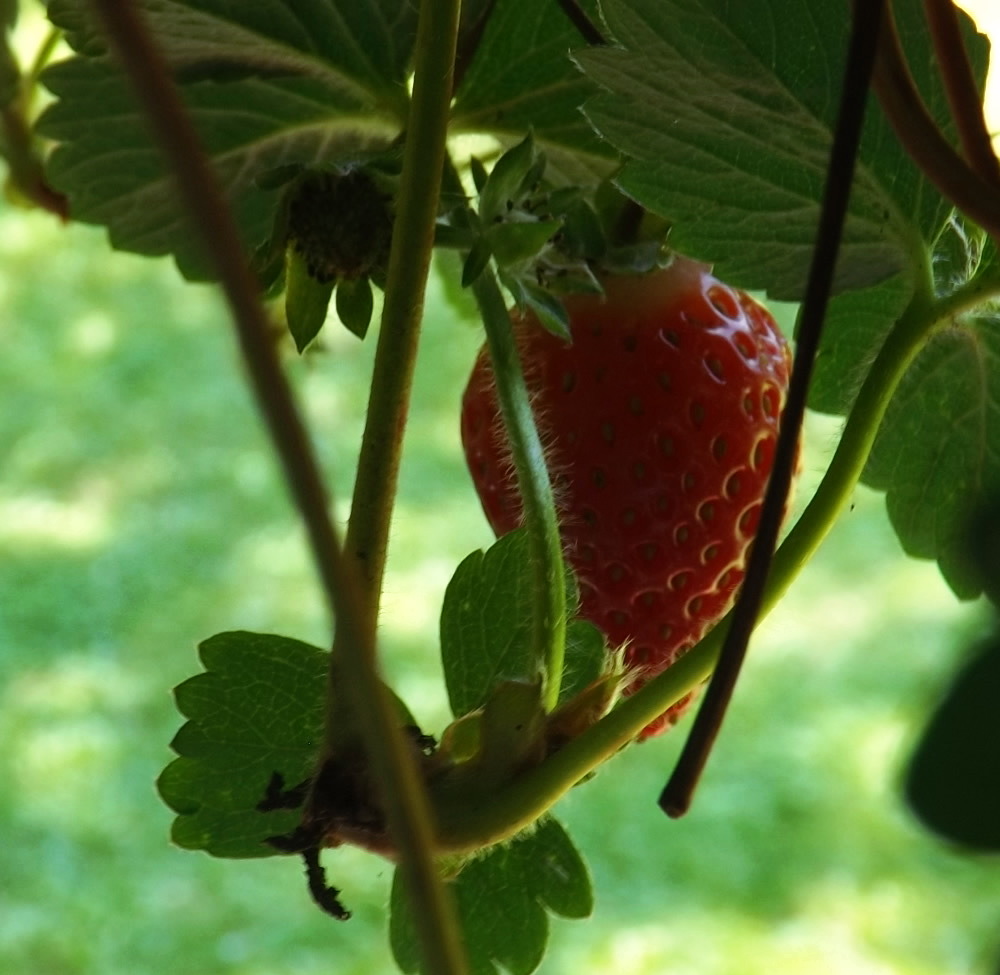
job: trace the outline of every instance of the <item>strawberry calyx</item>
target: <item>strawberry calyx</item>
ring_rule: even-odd
[[[474,158],[469,167],[478,197],[475,208],[466,200],[454,200],[439,221],[436,244],[466,251],[461,283],[470,287],[491,264],[496,267],[497,277],[522,312],[531,308],[545,327],[566,337],[568,320],[561,300],[568,295],[601,294],[603,276],[609,273],[644,273],[663,264],[666,226],[627,199],[608,181],[587,189],[559,184],[546,177],[547,160],[530,135],[501,155],[489,172]]]

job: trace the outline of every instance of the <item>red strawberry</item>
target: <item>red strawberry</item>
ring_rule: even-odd
[[[667,269],[640,277],[615,277],[604,281],[605,296],[574,296],[566,300],[572,343],[548,333],[529,312],[516,320],[517,339],[557,497],[565,552],[579,579],[582,615],[603,630],[612,646],[626,644],[625,663],[635,674],[627,693],[662,671],[699,640],[730,609],[755,530],[773,456],[791,363],[788,346],[768,312],[744,293],[719,282],[703,266],[679,257]],[[463,398],[462,435],[467,461],[489,522],[499,536],[515,528],[521,519],[520,504],[496,399],[491,367],[485,348],[479,354]],[[642,738],[657,734],[675,722],[686,702],[680,702],[644,730]]]

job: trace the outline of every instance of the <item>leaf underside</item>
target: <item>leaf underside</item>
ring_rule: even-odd
[[[575,55],[586,74],[607,91],[586,104],[585,113],[600,133],[630,158],[617,181],[630,196],[673,222],[672,243],[681,251],[714,264],[721,277],[741,287],[765,291],[778,300],[801,300],[810,262],[846,50],[849,7],[843,4],[806,4],[790,0],[735,5],[724,0],[607,0],[601,11],[619,47],[591,48]],[[868,114],[837,272],[835,292],[873,286],[918,263],[920,241],[934,238],[949,209],[915,169],[879,112],[873,108]],[[901,34],[920,88],[934,116],[949,134],[953,132],[944,91],[933,71],[933,58],[919,0],[894,4]],[[974,68],[982,84],[986,69],[988,45],[963,15]]]
[[[269,236],[278,192],[259,188],[258,180],[280,167],[298,164],[315,168],[344,164],[384,148],[399,133],[406,111],[405,85],[415,28],[416,7],[405,0],[268,0],[240,5],[214,0],[144,0],[141,4],[177,80],[192,120],[233,210],[248,251]],[[210,277],[210,271],[177,197],[159,149],[152,141],[137,103],[94,28],[88,3],[78,0],[52,0],[48,14],[80,55],[48,68],[42,80],[57,98],[38,121],[38,132],[57,143],[49,162],[49,180],[69,196],[72,219],[107,226],[114,247],[150,256],[174,254],[183,273],[194,280]]]
[[[566,918],[585,918],[593,910],[593,892],[588,870],[563,827],[553,817],[546,817],[532,830],[468,863],[450,884],[465,939],[471,975],[527,975],[537,969],[545,953],[549,932],[548,911]],[[420,970],[416,932],[398,870],[394,879],[391,902],[390,939],[396,962],[405,973]]]
[[[162,799],[177,813],[171,838],[181,847],[203,850],[217,857],[263,857],[277,854],[264,840],[291,831],[302,816],[296,809],[260,813],[257,808],[274,773],[280,773],[286,787],[293,787],[310,777],[322,735],[325,679],[329,654],[292,638],[234,630],[205,640],[198,649],[206,671],[182,683],[174,690],[178,708],[188,719],[170,745],[180,756],[167,766],[157,782]]]
[[[488,549],[472,553],[460,564],[446,590],[441,615],[441,651],[451,710],[458,717],[482,707],[497,684],[506,680],[534,680],[538,675],[531,646],[532,576],[526,569],[530,558],[528,537],[523,529],[504,536]],[[593,625],[579,618],[568,621],[564,676],[559,699],[567,700],[599,676],[608,658],[603,636]],[[575,607],[575,594],[571,593],[567,605]]]

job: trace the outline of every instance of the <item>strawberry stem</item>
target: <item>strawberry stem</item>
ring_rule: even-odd
[[[554,498],[542,444],[536,426],[514,336],[512,322],[492,270],[488,268],[477,278],[472,287],[483,321],[497,386],[498,399],[514,462],[530,548],[534,603],[532,623],[532,641],[544,678],[544,704],[549,712],[558,705],[564,659],[567,610],[565,572]]]

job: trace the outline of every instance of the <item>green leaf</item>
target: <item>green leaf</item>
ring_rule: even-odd
[[[224,857],[259,857],[277,853],[264,842],[268,837],[286,833],[298,823],[301,814],[292,809],[262,813],[256,810],[274,773],[280,773],[287,788],[304,781],[311,775],[322,734],[325,680],[328,667],[327,652],[287,637],[238,631],[215,635],[202,643],[199,652],[206,671],[177,686],[175,693],[178,709],[188,718],[171,743],[180,757],[165,768],[157,784],[163,799],[178,815],[171,832],[177,844]]]
[[[451,883],[473,975],[498,975],[501,970],[512,975],[528,975],[536,970],[544,957],[549,931],[548,911],[567,918],[586,918],[593,910],[593,892],[587,868],[563,827],[552,817],[546,817],[532,830],[468,863]],[[390,940],[396,962],[404,972],[416,972],[420,969],[415,927],[403,885],[397,870],[391,897]]]
[[[820,351],[815,363],[814,373],[809,392],[809,407],[819,412],[841,415],[849,413],[859,389],[887,334],[901,316],[912,296],[913,286],[908,276],[900,274],[870,288],[844,293],[831,300],[828,307]]]
[[[258,0],[251,3],[233,3],[228,0],[137,0],[171,68],[183,79],[204,78],[213,80],[290,75],[321,77],[330,87],[341,90],[346,99],[358,102],[380,99],[404,106],[399,87],[405,85],[416,28],[416,5],[396,0]],[[50,0],[47,10],[52,23],[64,30],[72,49],[91,57],[106,54],[105,42],[87,0]]]
[[[455,131],[493,133],[507,144],[522,137],[530,129],[550,160],[549,177],[558,173],[568,182],[593,183],[609,172],[617,157],[615,152],[592,131],[578,109],[597,90],[571,63],[568,51],[585,43],[557,3],[534,0],[497,0],[475,56],[459,88],[452,116]],[[580,5],[596,20],[596,0],[586,0]]]
[[[336,309],[338,317],[343,325],[358,338],[364,339],[371,321],[373,310],[373,296],[370,281],[366,276],[356,280],[342,280],[336,288]]]
[[[606,671],[608,652],[603,634],[591,622],[581,619],[574,619],[568,624],[567,631],[566,659],[567,664],[560,690],[560,702],[568,700],[586,688]]]
[[[454,715],[459,716],[484,706],[494,686],[503,680],[531,679],[535,676],[530,645],[532,604],[531,575],[527,570],[529,556],[528,537],[522,529],[501,537],[487,552],[475,551],[459,565],[445,592],[441,620],[441,649],[450,704]]]
[[[228,792],[221,782],[218,768],[205,763],[179,757],[166,768],[157,781],[157,787],[163,799],[178,815],[171,826],[171,839],[176,845],[189,850],[201,850],[215,857],[245,859],[277,855],[278,851],[266,843],[268,837],[285,835],[296,827],[302,818],[300,810],[280,810],[261,812],[253,808],[263,795],[238,797]]]
[[[911,556],[936,559],[947,582],[960,598],[975,598],[982,590],[981,574],[970,558],[965,541],[968,518],[1000,491],[1000,315],[987,313],[956,318],[931,338],[908,371],[891,402],[862,477],[868,485],[887,492],[887,506],[891,522],[906,552]]]
[[[327,317],[329,304],[335,281],[317,281],[309,272],[305,259],[294,248],[289,248],[286,255],[285,280],[286,284],[285,309],[288,327],[298,350],[301,354],[318,334]]]
[[[294,15],[281,0],[236,4],[213,0],[178,0],[169,4],[144,0],[146,11],[176,76],[202,145],[233,208],[247,251],[252,251],[269,234],[279,189],[257,186],[257,177],[293,164],[320,169],[357,160],[388,145],[400,130],[406,111],[406,72],[413,40],[416,7],[405,0],[301,0]],[[174,254],[183,273],[196,280],[212,275],[177,197],[172,180],[135,99],[91,24],[88,5],[80,0],[53,0],[49,8],[53,21],[66,28],[79,56],[47,68],[43,80],[57,98],[38,121],[38,132],[57,143],[49,161],[49,181],[68,195],[75,220],[107,226],[114,247],[147,255]]]
[[[456,718],[486,706],[501,683],[512,681],[534,682],[538,677],[530,647],[532,602],[531,576],[528,571],[529,539],[523,528],[505,535],[487,550],[471,553],[458,567],[444,594],[440,625],[442,658],[451,709]],[[571,619],[567,626],[565,664],[560,700],[565,700],[582,690],[604,672],[608,657],[603,637],[596,627],[581,619]],[[567,569],[567,604],[574,613],[578,600],[572,572]]]
[[[740,5],[724,0],[607,0],[601,10],[619,45],[581,51],[575,56],[589,77],[608,91],[587,103],[585,113],[600,133],[631,158],[617,181],[625,192],[673,224],[671,244],[681,251],[714,264],[718,275],[738,286],[768,292],[774,299],[801,300],[812,251],[846,51],[849,5],[837,3],[804,4],[796,0],[772,0]],[[919,263],[923,241],[933,240],[948,213],[943,200],[920,176],[879,111],[870,111],[867,118],[836,276],[836,291],[870,287]],[[954,131],[919,0],[905,0],[894,5],[903,42],[928,107],[947,133]],[[984,80],[988,46],[961,13],[976,78]]]
[[[911,760],[905,784],[907,801],[927,827],[950,841],[979,851],[1000,852],[1000,636],[994,635],[988,645],[962,670],[928,724]]]

